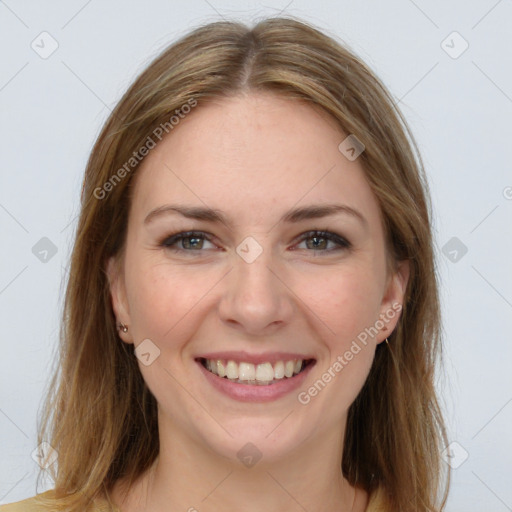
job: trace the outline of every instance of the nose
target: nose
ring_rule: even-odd
[[[268,252],[264,251],[252,264],[245,261],[237,255],[234,256],[234,268],[226,277],[225,290],[219,305],[219,315],[223,321],[243,331],[247,334],[267,334],[289,323],[294,309],[293,294],[286,284],[284,272],[272,262],[271,258],[267,256]]]

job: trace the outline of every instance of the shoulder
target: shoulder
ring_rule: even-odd
[[[51,495],[51,490],[41,494],[34,497],[25,499],[17,502],[5,505],[0,505],[0,512],[39,512],[45,510],[39,502],[41,497],[46,498]]]
[[[0,512],[56,512],[55,506],[51,504],[54,497],[54,490],[50,490],[35,496],[13,503],[5,505],[0,505]],[[106,499],[97,499],[91,507],[87,507],[87,511],[94,512],[119,512],[117,508],[111,508]]]
[[[50,509],[44,505],[44,501],[50,499],[53,495],[53,490],[37,495],[37,496],[13,503],[5,505],[0,505],[0,512],[46,512]],[[366,506],[365,512],[385,512],[389,510],[386,506],[386,502],[384,490],[379,488],[370,494],[367,507]],[[109,508],[108,504],[104,499],[96,503],[96,512],[107,512],[114,509]]]

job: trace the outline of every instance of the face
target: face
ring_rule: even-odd
[[[319,445],[332,434],[335,439],[344,428],[347,411],[362,387],[370,369],[376,346],[390,334],[398,319],[408,274],[408,267],[402,263],[395,274],[387,271],[384,233],[379,206],[367,182],[359,159],[350,162],[337,147],[347,137],[326,114],[305,104],[266,93],[253,93],[198,106],[147,156],[138,172],[129,216],[127,242],[117,267],[111,259],[108,269],[114,310],[119,321],[129,326],[128,333],[119,333],[123,341],[137,346],[140,371],[158,403],[161,432],[179,433],[208,452],[234,459],[241,448],[251,441],[269,462],[303,447]],[[204,359],[214,359],[213,369],[242,379],[241,384],[213,374],[203,366]],[[295,360],[307,360],[304,370],[292,377],[281,375]],[[271,384],[256,384],[254,380],[273,379]]]

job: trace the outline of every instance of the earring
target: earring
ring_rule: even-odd
[[[128,330],[128,326],[124,325],[123,323],[119,323],[118,328],[118,330],[123,331],[121,332],[126,333]]]
[[[385,341],[388,346],[389,346],[388,339],[387,337],[385,340]]]

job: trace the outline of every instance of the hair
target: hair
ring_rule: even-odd
[[[133,184],[140,162],[131,160],[161,126],[171,133],[170,116],[185,107],[249,92],[263,91],[310,104],[328,113],[345,134],[354,134],[366,147],[360,157],[368,182],[380,207],[391,262],[409,261],[410,273],[400,318],[387,344],[379,344],[367,381],[349,409],[341,469],[347,480],[371,493],[380,488],[387,500],[385,511],[443,511],[449,488],[449,471],[439,455],[446,442],[446,431],[433,380],[441,359],[441,319],[432,235],[429,190],[420,153],[404,118],[388,90],[353,52],[315,27],[291,17],[264,18],[251,28],[237,21],[218,21],[196,28],[160,53],[125,92],[102,128],[87,163],[81,195],[81,207],[63,306],[58,360],[40,418],[39,442],[47,441],[58,453],[58,463],[49,468],[56,492],[47,502],[52,510],[84,511],[86,503],[98,497],[108,498],[114,484],[122,478],[132,483],[151,467],[159,452],[156,400],[144,382],[131,346],[119,340],[105,265],[110,257],[123,255]]]

